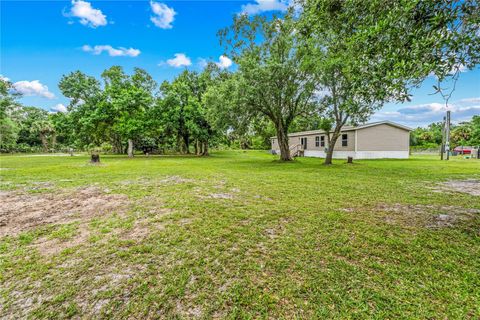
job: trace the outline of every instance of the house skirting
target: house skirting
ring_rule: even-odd
[[[396,159],[405,159],[409,158],[409,151],[333,151],[333,158],[338,159],[345,159],[350,156],[356,159],[383,159],[387,158]],[[315,150],[304,150],[304,157],[314,157],[325,158],[327,154],[323,151]],[[280,154],[280,150],[276,150],[276,154]]]

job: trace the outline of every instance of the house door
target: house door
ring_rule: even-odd
[[[307,149],[307,138],[305,137],[303,138],[301,138],[301,145],[304,150]]]

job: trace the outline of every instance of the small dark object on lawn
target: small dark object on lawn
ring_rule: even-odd
[[[100,158],[99,154],[92,154],[91,157],[91,163],[100,163]]]
[[[347,157],[347,163],[352,164],[353,162],[353,157],[349,157],[351,156]]]

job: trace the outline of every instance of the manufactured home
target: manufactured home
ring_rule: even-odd
[[[390,121],[381,121],[357,126],[344,126],[334,148],[333,157],[340,159],[350,157],[357,159],[366,159],[393,158],[400,159],[409,157],[410,128]],[[313,130],[311,131],[298,132],[289,134],[289,144],[292,155],[296,156],[300,155],[308,157],[325,157],[328,141],[325,130]],[[280,154],[278,142],[276,137],[271,137],[272,153]]]

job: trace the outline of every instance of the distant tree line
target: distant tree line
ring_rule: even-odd
[[[0,122],[0,152],[53,152],[74,150],[81,151],[100,151],[109,153],[126,154],[145,150],[151,153],[173,153],[207,155],[209,147],[243,149],[270,149],[270,137],[275,136],[275,130],[272,124],[262,119],[252,119],[243,124],[232,126],[234,114],[230,114],[223,108],[209,105],[205,102],[215,94],[214,84],[223,78],[231,76],[229,72],[221,70],[213,64],[200,73],[188,71],[183,72],[171,82],[164,81],[159,87],[144,70],[135,69],[133,77],[126,75],[121,67],[115,66],[105,71],[102,76],[105,86],[94,78],[77,71],[64,76],[60,82],[61,91],[72,100],[66,112],[50,112],[40,108],[23,105],[17,101],[21,96],[13,90],[12,83],[0,78],[1,117]],[[297,118],[292,126],[292,131],[309,130],[318,128],[321,118]],[[130,82],[134,78],[144,78],[141,86],[136,87]]]
[[[452,148],[459,146],[480,146],[480,115],[474,115],[471,121],[460,122],[451,126],[450,140],[450,144]],[[410,145],[415,149],[439,149],[442,142],[442,137],[443,123],[440,122],[430,124],[426,127],[418,127],[411,132],[410,141]]]
[[[145,70],[137,68],[129,75],[120,66],[114,66],[104,71],[99,80],[78,70],[62,77],[59,84],[62,94],[71,100],[67,112],[53,115],[20,106],[9,83],[2,80],[2,137],[1,150],[14,151],[36,146],[48,150],[58,145],[83,149],[97,148],[133,156],[135,150],[152,150],[208,155],[210,147],[269,148],[271,135],[277,137],[282,160],[292,160],[287,133],[298,130],[323,129],[328,133],[326,164],[331,164],[334,146],[344,125],[364,123],[387,102],[409,101],[411,88],[419,86],[425,78],[433,76],[439,81],[433,89],[444,97],[449,95],[442,86],[448,80],[455,81],[463,68],[472,69],[480,62],[480,12],[477,0],[390,0],[351,0],[300,0],[282,15],[236,15],[231,26],[218,32],[221,44],[237,66],[234,71],[223,70],[211,63],[200,72],[186,70],[172,80],[157,84]]]

